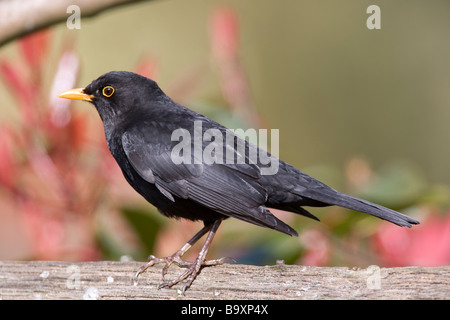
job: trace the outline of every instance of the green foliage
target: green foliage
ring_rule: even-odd
[[[415,204],[421,197],[424,193],[427,187],[424,179],[417,169],[407,163],[394,163],[385,167],[378,171],[376,176],[362,195],[368,200],[393,208],[401,209]]]
[[[148,209],[149,208],[133,207],[122,208],[123,215],[129,223],[133,228],[137,237],[139,238],[144,249],[147,254],[153,252],[157,235],[162,225],[161,220],[157,216],[159,213],[153,211]]]

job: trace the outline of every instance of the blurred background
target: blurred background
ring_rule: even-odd
[[[114,70],[129,70],[151,77],[175,100],[231,128],[260,128],[279,129],[281,159],[341,191],[393,208],[420,220],[421,224],[411,229],[401,228],[367,215],[335,207],[310,209],[322,222],[275,210],[272,211],[299,232],[300,237],[294,238],[236,220],[228,220],[220,227],[208,257],[232,256],[240,263],[263,265],[282,260],[290,264],[326,266],[433,266],[450,264],[450,3],[446,1],[330,1],[248,0],[244,1],[168,0],[142,2],[109,10],[91,18],[81,18],[81,29],[69,30],[64,22],[10,42],[0,48],[0,260],[68,260],[72,261],[133,259],[144,260],[150,254],[165,256],[173,253],[201,228],[201,223],[168,219],[162,216],[127,184],[106,146],[100,117],[90,104],[56,98],[61,91],[85,86],[102,74]],[[376,3],[381,9],[381,30],[368,30],[366,7]],[[195,257],[200,246],[187,253],[187,260]]]

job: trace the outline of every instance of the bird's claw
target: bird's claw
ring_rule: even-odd
[[[165,288],[169,288],[175,285],[188,278],[182,290],[184,296],[185,291],[190,287],[196,277],[199,273],[202,267],[220,265],[228,261],[235,262],[234,258],[227,257],[223,257],[218,259],[212,260],[202,260],[197,258],[195,262],[190,262],[182,260],[179,252],[177,252],[170,256],[162,258],[158,258],[152,255],[148,256],[148,262],[139,268],[135,275],[134,280],[134,284],[137,285],[137,281],[140,274],[142,273],[148,268],[156,264],[162,263],[166,264],[165,265],[162,270],[162,282],[159,284],[158,289]],[[183,268],[187,268],[187,270],[174,280],[169,281],[165,280],[165,276],[171,264],[175,264],[179,267]]]

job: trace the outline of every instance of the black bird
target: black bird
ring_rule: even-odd
[[[136,272],[135,279],[149,267],[157,263],[164,263],[162,287],[170,287],[186,279],[183,292],[190,286],[202,267],[220,264],[228,259],[206,260],[206,253],[222,220],[232,217],[260,226],[276,230],[291,236],[298,236],[296,231],[273,215],[268,208],[285,210],[318,220],[302,206],[320,207],[334,205],[366,213],[402,226],[410,227],[419,222],[405,215],[376,204],[341,193],[267,153],[263,153],[278,164],[277,171],[272,174],[261,174],[269,165],[258,156],[255,160],[250,156],[254,151],[261,152],[256,146],[232,134],[232,142],[222,147],[222,157],[230,151],[236,161],[220,161],[220,147],[218,143],[211,154],[216,161],[200,161],[195,149],[190,155],[186,147],[184,162],[174,156],[173,149],[181,141],[173,138],[173,134],[178,128],[191,135],[188,146],[195,145],[194,137],[199,133],[201,137],[210,129],[225,136],[231,131],[218,123],[171,100],[153,80],[130,72],[105,73],[85,88],[69,90],[58,96],[62,98],[85,100],[94,104],[103,122],[107,144],[129,184],[165,216],[203,221],[204,227],[178,251],[171,256],[163,258],[149,257],[149,261]],[[208,232],[207,238],[195,262],[182,261],[181,257],[192,245]],[[165,281],[164,277],[171,263],[188,269],[174,281]],[[215,141],[215,138],[200,140],[202,150]]]

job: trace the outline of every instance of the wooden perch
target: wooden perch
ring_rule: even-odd
[[[363,269],[340,267],[311,267],[279,264],[271,266],[253,266],[233,264],[204,268],[185,295],[181,295],[180,285],[170,288],[157,289],[161,279],[162,266],[154,266],[142,274],[137,285],[133,285],[132,279],[136,270],[141,266],[142,262],[85,262],[81,263],[33,261],[29,262],[0,261],[0,299],[209,299],[226,299],[230,300],[243,299],[450,299],[450,266],[442,267],[421,267],[381,268],[374,266]],[[173,278],[184,270],[172,265],[166,277]]]

